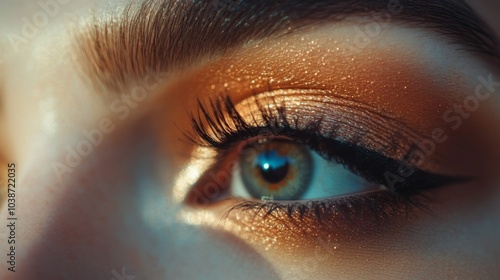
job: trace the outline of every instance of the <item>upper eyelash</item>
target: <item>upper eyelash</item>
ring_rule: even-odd
[[[208,108],[198,99],[198,111],[197,115],[191,114],[191,124],[195,134],[184,134],[191,142],[197,145],[207,147],[211,147],[219,149],[224,149],[228,148],[230,144],[240,140],[242,136],[246,139],[262,134],[262,127],[251,126],[239,113],[228,95],[225,98],[221,97],[215,100],[211,100]],[[290,125],[287,120],[283,109],[279,109],[278,117],[260,105],[259,107],[261,114],[267,125],[268,133],[275,134],[277,127],[289,127]],[[227,121],[226,114],[229,118],[230,122]],[[237,139],[235,138],[237,132],[239,134]],[[271,135],[262,135],[266,137]]]
[[[321,120],[312,123],[304,129],[296,129],[297,125],[289,123],[284,106],[274,103],[274,111],[257,102],[261,116],[266,126],[254,126],[245,121],[235,107],[230,98],[226,96],[211,101],[208,108],[198,99],[198,115],[191,115],[191,121],[194,134],[185,134],[190,141],[200,146],[213,148],[224,151],[230,149],[231,145],[240,141],[261,135],[264,130],[269,134],[264,136],[282,135],[289,137],[302,144],[309,146],[327,160],[334,160],[343,165],[350,170],[372,182],[386,185],[386,180],[374,175],[386,171],[398,175],[398,166],[402,163],[397,160],[383,156],[376,152],[358,146],[356,142],[350,143],[345,143],[335,140],[335,131],[331,130],[328,137],[318,135],[317,130],[321,123]],[[466,179],[435,174],[415,168],[414,173],[406,179],[399,188],[391,188],[391,190],[401,195],[409,196],[414,193]],[[327,146],[333,146],[337,149],[334,153],[329,153]],[[377,162],[382,164],[367,166],[370,162]],[[379,171],[367,172],[368,167]]]
[[[294,118],[290,124],[283,104],[279,104],[273,99],[275,109],[268,109],[257,100],[255,102],[259,109],[260,116],[265,121],[265,126],[259,126],[251,124],[244,119],[236,109],[228,94],[226,97],[220,96],[216,99],[210,99],[208,107],[199,100],[197,105],[198,111],[196,114],[191,114],[191,123],[194,133],[184,133],[185,137],[192,143],[199,146],[215,148],[220,150],[224,150],[230,148],[231,144],[257,136],[268,137],[285,134],[287,136],[298,140],[297,134],[318,134],[316,132],[322,123],[321,119],[310,123],[306,128],[297,129],[297,125],[298,119]],[[322,138],[337,139],[336,130],[332,129]],[[396,150],[398,144],[395,140],[388,149]],[[354,138],[350,143],[355,144],[358,142]]]

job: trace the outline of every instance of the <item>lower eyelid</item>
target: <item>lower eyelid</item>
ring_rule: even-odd
[[[258,202],[242,201],[238,199],[230,199],[220,203],[225,210],[224,217],[243,227],[255,228],[256,232],[249,233],[255,238],[261,234],[267,238],[272,237],[281,241],[286,245],[292,242],[302,242],[316,236],[320,236],[328,238],[334,237],[338,241],[350,241],[372,239],[388,234],[390,230],[407,224],[421,215],[415,211],[425,213],[428,202],[420,201],[416,197],[409,201],[386,192],[377,192],[346,197],[334,200],[310,201],[305,204],[294,202],[290,203]],[[262,233],[256,229],[262,229]]]

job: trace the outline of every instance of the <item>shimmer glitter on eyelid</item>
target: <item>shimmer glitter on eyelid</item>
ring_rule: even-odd
[[[326,92],[311,90],[291,90],[278,90],[257,95],[235,105],[236,110],[246,119],[260,123],[264,121],[257,112],[264,106],[273,109],[278,106],[286,108],[286,113],[298,128],[304,128],[313,121],[320,121],[319,133],[327,137],[332,135],[334,130],[338,141],[350,142],[355,141],[368,148],[394,158],[402,159],[408,152],[414,140],[423,138],[413,130],[398,121],[396,117],[384,113],[376,108],[344,98],[333,97]],[[395,137],[399,142],[394,142]]]
[[[186,102],[192,102],[201,93],[207,97],[229,92],[235,104],[255,94],[278,90],[317,90],[331,96],[357,101],[398,118],[401,122],[411,124],[411,127],[423,134],[430,134],[434,128],[442,125],[443,104],[448,104],[463,93],[465,85],[453,80],[436,82],[431,76],[441,73],[433,73],[424,57],[397,45],[381,48],[374,44],[360,52],[353,52],[342,44],[342,34],[338,39],[334,39],[335,31],[328,28],[319,28],[310,32],[300,33],[255,44],[250,44],[242,49],[215,60],[203,67],[198,68],[189,79],[189,83],[184,84],[179,88],[172,88],[173,92],[181,93]]]
[[[425,134],[430,132],[442,123],[440,110],[442,102],[450,102],[448,94],[456,95],[463,89],[461,85],[435,82],[424,74],[426,65],[420,61],[408,61],[416,55],[396,49],[389,52],[385,49],[367,48],[361,53],[352,53],[338,41],[322,38],[315,38],[315,35],[308,34],[280,40],[274,44],[248,46],[244,51],[244,56],[238,53],[227,55],[208,67],[202,69],[194,78],[193,88],[178,90],[184,92],[204,92],[204,95],[217,95],[223,92],[229,92],[233,100],[237,103],[255,94],[279,90],[316,90],[329,96],[363,103],[382,113],[390,114],[403,122],[409,122],[415,130]]]

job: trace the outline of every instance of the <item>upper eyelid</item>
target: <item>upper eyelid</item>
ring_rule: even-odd
[[[226,5],[218,5],[228,1],[220,0],[202,2],[186,1],[158,1],[133,2],[126,7],[124,13],[106,17],[103,21],[96,15],[92,23],[76,36],[76,48],[81,66],[86,74],[97,84],[102,85],[113,92],[118,92],[133,80],[138,80],[151,71],[169,71],[170,65],[182,65],[208,55],[221,54],[250,40],[262,39],[273,35],[286,33],[308,25],[314,25],[327,21],[335,21],[353,15],[388,11],[388,4],[400,1],[392,0],[370,0],[366,1],[350,0],[335,1],[317,0],[313,3],[296,0],[279,3],[269,0],[248,1],[241,4],[244,10],[234,9]],[[401,0],[403,12],[390,14],[391,19],[412,26],[433,29],[465,49],[489,54],[497,58],[499,57],[496,43],[490,31],[468,6],[462,0],[416,1],[409,2]],[[205,20],[210,17],[210,24]],[[128,48],[123,48],[124,43]]]

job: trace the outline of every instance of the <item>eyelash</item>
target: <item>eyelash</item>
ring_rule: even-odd
[[[327,199],[314,201],[298,202],[289,202],[285,204],[277,202],[272,202],[240,201],[226,212],[226,217],[231,212],[237,210],[251,213],[254,219],[258,217],[263,220],[271,218],[279,222],[286,222],[286,219],[293,221],[303,221],[305,217],[312,218],[320,223],[325,222],[325,216],[328,223],[328,225],[338,229],[342,227],[355,227],[358,229],[361,227],[366,230],[375,228],[376,226],[388,221],[393,217],[401,214],[407,216],[415,209],[419,209],[432,216],[432,212],[428,206],[432,201],[430,197],[423,195],[408,197],[404,197],[387,192],[375,192],[373,193],[345,197],[334,199]]]
[[[208,107],[198,99],[198,110],[196,114],[191,114],[191,121],[193,132],[184,134],[188,140],[198,146],[211,148],[217,151],[218,156],[217,160],[223,160],[234,147],[238,143],[261,136],[265,138],[280,136],[289,138],[294,141],[307,146],[316,152],[326,160],[330,161],[334,160],[358,175],[371,182],[386,185],[387,181],[385,173],[398,174],[398,169],[402,162],[382,155],[378,153],[359,146],[357,142],[347,143],[336,140],[335,131],[331,131],[328,136],[319,135],[318,129],[321,125],[321,120],[313,121],[304,129],[298,129],[296,118],[290,124],[284,105],[279,106],[274,102],[274,109],[268,109],[256,100],[260,116],[265,125],[253,125],[247,122],[236,109],[229,96],[224,96],[210,101]],[[405,179],[399,187],[391,187],[389,191],[355,195],[345,197],[303,202],[294,201],[288,202],[265,202],[234,199],[240,202],[229,208],[228,214],[234,210],[239,210],[251,212],[264,219],[278,213],[284,214],[290,218],[312,214],[319,221],[323,220],[322,216],[336,216],[338,221],[340,216],[349,221],[354,220],[359,213],[364,212],[363,216],[367,215],[366,211],[358,209],[370,209],[373,217],[387,217],[389,213],[396,213],[398,209],[404,209],[407,214],[414,206],[430,214],[428,205],[432,200],[422,192],[464,180],[464,178],[452,177],[435,174],[414,168],[413,174]],[[397,143],[398,139],[394,139],[393,143]],[[225,186],[219,186],[222,190]]]

